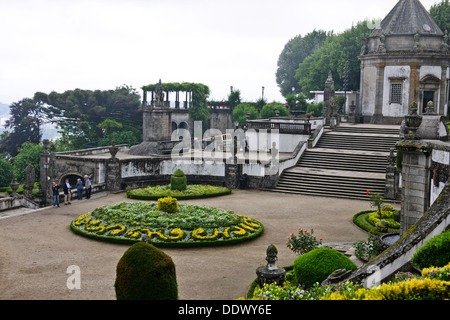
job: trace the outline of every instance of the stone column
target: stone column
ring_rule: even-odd
[[[119,148],[114,145],[110,148],[111,158],[107,160],[106,165],[106,189],[109,191],[117,191],[121,190],[121,167],[119,159],[116,158],[116,154]]]
[[[439,100],[439,105],[435,110],[436,113],[440,115],[444,115],[445,113],[446,100],[448,89],[446,85],[447,85],[447,65],[443,64],[442,63],[441,69],[442,67],[441,74],[441,81],[440,88],[439,93],[440,91]]]
[[[430,177],[431,153],[427,150],[423,149],[419,142],[414,144],[412,141],[404,141],[399,147],[403,154],[402,171],[402,197],[400,223],[401,227],[401,234],[406,233],[423,215],[429,207],[430,195]]]
[[[388,157],[388,165],[386,169],[385,192],[385,198],[388,199],[393,200],[398,199],[399,195],[399,173],[396,167],[396,157],[394,154],[394,149],[391,149],[390,154]]]
[[[420,64],[416,63],[411,63],[410,66],[411,70],[410,77],[410,81],[409,100],[409,104],[415,102],[419,105],[418,92],[419,94],[420,73]]]
[[[49,174],[50,156],[48,149],[50,141],[46,138],[43,142],[44,148],[44,152],[40,156],[40,184],[39,195],[42,207],[47,205],[47,200],[51,196],[48,193],[50,183],[49,182],[50,178]]]
[[[385,64],[383,63],[378,63],[380,64],[376,64],[377,69],[376,90],[375,107],[374,114],[372,118],[372,123],[378,124],[382,123],[383,114],[382,113],[383,104],[384,86],[384,78]]]

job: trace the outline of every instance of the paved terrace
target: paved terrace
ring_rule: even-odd
[[[272,243],[277,246],[279,252],[277,266],[291,265],[296,257],[284,244],[289,233],[295,233],[298,227],[313,229],[315,235],[324,239],[324,243],[337,242],[346,244],[361,240],[367,240],[367,234],[352,223],[352,217],[356,212],[371,209],[368,201],[325,198],[247,190],[235,190],[231,195],[222,197],[189,201],[189,202],[207,206],[215,206],[232,210],[239,214],[245,214],[263,223],[266,231],[258,238],[252,241],[232,246],[209,248],[162,249],[175,261],[180,299],[197,300],[227,300],[245,296],[249,286],[256,276],[255,268],[266,264],[265,257],[267,246]],[[99,206],[125,201],[135,201],[127,199],[124,193],[116,194],[96,194],[91,200],[74,200],[71,205],[58,208],[44,208],[36,211],[19,210],[0,213],[0,295],[0,299],[89,300],[101,299],[106,300],[115,299],[114,283],[116,265],[129,246],[97,241],[74,234],[69,228],[69,223],[79,216]],[[65,284],[69,275],[66,272],[69,265],[78,265],[81,270],[81,290],[69,290]]]

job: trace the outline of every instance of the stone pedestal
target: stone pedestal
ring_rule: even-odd
[[[280,286],[284,283],[286,272],[284,268],[279,268],[274,264],[277,260],[277,254],[278,252],[276,247],[272,244],[267,248],[266,253],[267,253],[266,260],[268,262],[267,266],[256,268],[256,272],[258,279],[257,281],[259,286],[262,288],[264,284],[268,284],[275,283]]]
[[[143,114],[143,141],[146,142],[167,141],[171,140],[172,129],[171,110],[166,108],[145,108]]]

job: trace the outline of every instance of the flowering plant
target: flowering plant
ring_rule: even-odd
[[[371,203],[371,207],[377,207],[377,211],[380,218],[382,209],[381,208],[383,203],[383,199],[380,194],[376,193],[374,194],[370,194],[369,190],[366,190],[366,194],[370,197]]]
[[[290,234],[286,243],[285,243],[287,247],[295,253],[301,255],[310,251],[316,248],[322,244],[322,238],[317,239],[313,234],[314,232],[312,228],[311,231],[304,230],[300,227],[298,230],[298,235]]]

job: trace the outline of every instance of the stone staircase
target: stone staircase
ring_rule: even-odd
[[[366,190],[384,195],[385,187],[385,175],[389,151],[399,139],[399,126],[351,125],[343,124],[334,130],[326,129],[320,140],[314,148],[306,150],[295,167],[285,170],[281,176],[276,187],[269,191],[317,196],[336,197],[353,199],[368,200]]]

